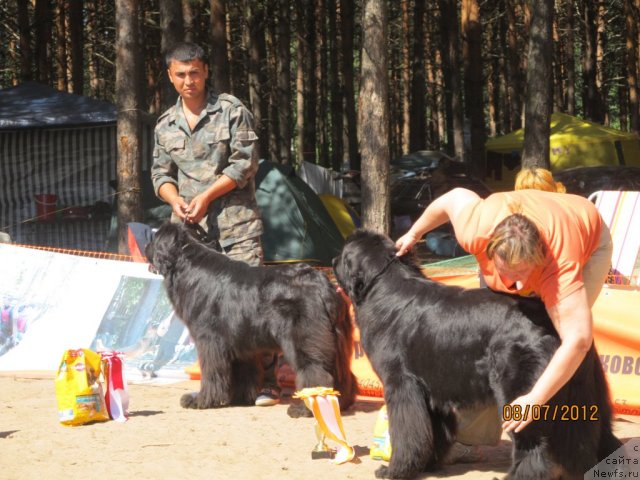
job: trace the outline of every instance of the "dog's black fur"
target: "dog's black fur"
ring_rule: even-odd
[[[260,359],[261,353],[282,351],[285,359],[295,372],[297,389],[319,386],[336,388],[340,393],[341,408],[347,408],[353,403],[357,388],[356,380],[350,370],[352,347],[352,330],[345,302],[325,274],[305,264],[254,267],[231,259],[196,240],[188,226],[168,223],[160,227],[145,250],[148,261],[163,276],[167,293],[176,313],[185,323],[196,345],[201,372],[201,387],[198,393],[182,395],[181,405],[186,408],[217,408],[233,404],[253,406],[261,381],[262,369]],[[293,417],[312,415],[301,401],[292,401],[287,413]]]
[[[407,256],[397,257],[394,244],[388,237],[367,231],[358,231],[349,238],[340,256],[334,259],[334,270],[339,283],[354,302],[363,347],[375,371],[383,382],[389,418],[392,453],[389,465],[380,467],[375,474],[381,478],[409,478],[439,466],[457,436],[454,409],[479,404],[497,403],[500,407],[529,391],[547,364],[560,342],[541,301],[496,293],[486,289],[465,289],[432,281],[424,277],[419,269]],[[557,405],[556,421],[534,421],[519,433],[511,435],[513,446],[512,464],[506,479],[583,478],[583,474],[621,445],[611,430],[611,411],[606,380],[596,352],[593,346],[573,377],[548,403],[547,417],[551,419]],[[578,405],[580,420],[559,421],[564,406]],[[589,418],[592,412],[597,412],[597,422]],[[586,410],[587,420],[582,419]]]

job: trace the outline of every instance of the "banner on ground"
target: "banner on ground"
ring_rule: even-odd
[[[160,375],[188,378],[183,369],[195,361],[195,348],[182,322],[174,315],[162,285],[162,277],[148,273],[147,264],[85,257],[31,249],[0,243],[0,264],[2,268],[0,276],[0,371],[56,371],[63,352],[71,348],[89,348],[93,350],[113,350],[124,352],[126,369],[142,376],[150,378]]]

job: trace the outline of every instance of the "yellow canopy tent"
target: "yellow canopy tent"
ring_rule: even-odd
[[[557,112],[551,115],[550,148],[551,171],[555,172],[574,167],[604,165],[629,165],[640,166],[640,141],[637,133],[623,132],[565,114]],[[489,186],[497,190],[512,189],[515,176],[520,168],[520,155],[523,149],[524,128],[505,135],[489,139],[486,143],[488,174],[486,180]]]

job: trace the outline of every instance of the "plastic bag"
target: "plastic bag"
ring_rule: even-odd
[[[65,352],[62,358],[55,381],[56,394],[58,405],[58,413],[60,422],[65,425],[79,425],[92,422],[109,420],[109,416],[105,403],[103,391],[99,379],[101,371],[101,359],[100,355],[88,349],[70,349]]]
[[[110,418],[116,421],[123,422],[127,421],[127,413],[129,401],[129,396],[122,358],[121,352],[108,351],[110,352],[100,352],[102,360],[102,368],[106,389],[105,399]]]
[[[389,423],[386,405],[383,405],[378,414],[374,428],[374,433],[373,444],[370,450],[370,455],[372,459],[378,460],[389,461],[391,457],[391,445],[389,431]]]

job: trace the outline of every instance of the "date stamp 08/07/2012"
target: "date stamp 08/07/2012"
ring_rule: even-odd
[[[512,420],[519,421],[530,418],[534,421],[599,421],[599,407],[596,405],[567,405],[561,404],[549,405],[545,404],[537,405],[527,405],[523,407],[519,405],[504,404],[502,411],[503,420],[508,421]]]

